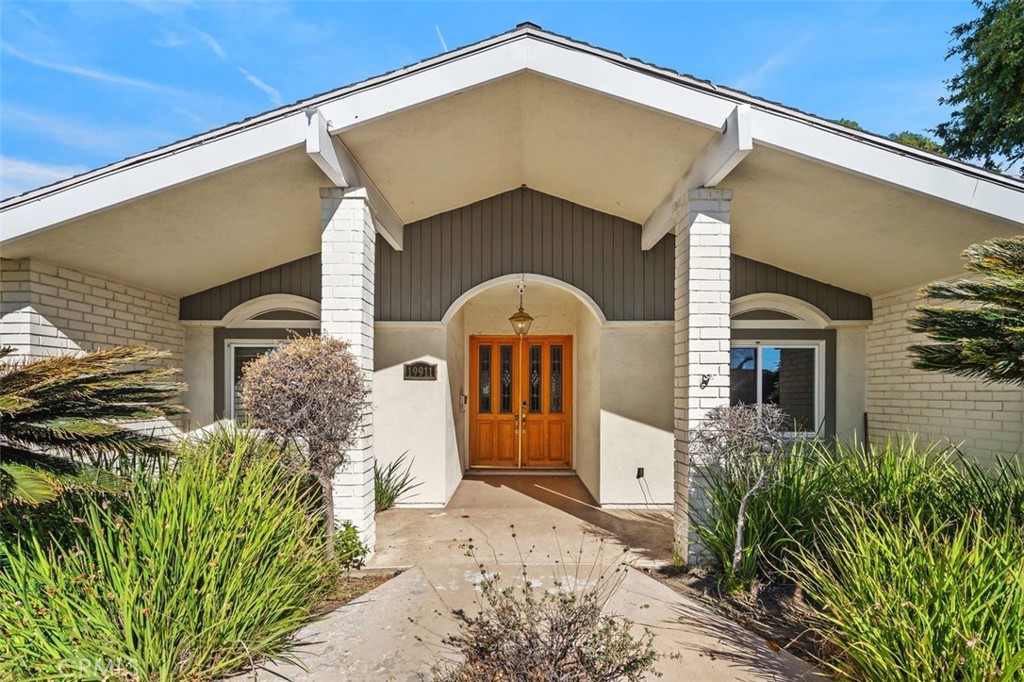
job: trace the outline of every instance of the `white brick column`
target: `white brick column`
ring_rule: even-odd
[[[365,373],[365,379],[372,391],[373,378],[375,230],[365,192],[359,189],[321,188],[322,214],[322,247],[321,330],[323,334],[349,341],[351,351],[358,358]],[[347,461],[334,478],[334,504],[336,517],[340,522],[348,521],[354,524],[372,551],[375,539],[373,462],[373,418],[371,405],[368,401],[358,442],[347,454]]]
[[[675,552],[692,564],[698,559],[692,551],[688,514],[691,495],[690,459],[691,455],[691,434],[711,408],[729,405],[730,376],[729,367],[730,330],[730,190],[696,189],[689,193],[686,201],[677,205],[673,218],[675,229],[675,302],[674,411],[675,449],[674,484]]]

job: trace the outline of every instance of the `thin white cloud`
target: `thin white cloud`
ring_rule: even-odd
[[[800,40],[789,44],[774,53],[758,67],[739,78],[730,85],[737,89],[747,91],[755,90],[764,86],[775,72],[794,61],[795,58],[812,39],[812,35],[806,35]]]
[[[182,107],[174,107],[173,111],[194,124],[204,129],[210,128],[211,124],[204,118]]]
[[[227,61],[228,57],[226,52],[219,42],[209,34],[198,30],[197,34],[199,38],[216,56],[222,60]]]
[[[80,66],[74,64],[49,61],[30,56],[7,44],[2,44],[0,49],[18,59],[25,62],[44,69],[65,73],[96,81],[169,94],[180,95],[188,94],[179,90],[144,80]]]
[[[0,156],[0,197],[5,198],[18,195],[35,188],[47,185],[73,176],[85,171],[85,168],[77,166],[55,165],[42,164],[8,157]]]
[[[242,67],[237,67],[240,73],[244,76],[247,81],[257,88],[264,92],[275,106],[280,106],[283,102],[280,94],[277,89],[269,85],[247,70]]]
[[[158,46],[166,48],[176,48],[185,44],[185,41],[175,32],[171,31],[162,38],[153,42]]]
[[[13,130],[23,134],[41,137],[67,147],[96,154],[105,159],[122,157],[156,146],[172,137],[165,130],[106,125],[91,126],[75,121],[4,103],[3,122],[5,129]]]

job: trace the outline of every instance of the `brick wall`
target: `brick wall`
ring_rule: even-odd
[[[685,203],[676,207],[673,217],[675,224],[675,260],[674,381],[675,489],[674,519],[675,551],[692,564],[699,561],[689,520],[690,505],[698,509],[704,504],[691,476],[691,434],[710,409],[729,405],[730,329],[730,214],[731,192],[727,190],[698,189],[690,192]],[[708,382],[701,381],[706,374]]]
[[[923,335],[909,333],[906,321],[920,302],[917,287],[874,299],[874,320],[868,330],[867,353],[869,433],[872,441],[884,440],[885,436],[915,432],[925,441],[961,443],[965,453],[987,462],[999,454],[1024,456],[1024,391],[1009,386],[988,384],[938,373],[912,369],[906,346],[927,339]]]
[[[8,260],[0,260],[0,345],[14,345],[17,357],[31,358],[83,350],[87,351],[122,344],[142,344],[170,351],[168,365],[181,367],[183,359],[184,330],[178,321],[178,299],[38,260]]]
[[[367,386],[372,390],[374,374],[374,276],[376,234],[365,194],[332,188],[321,190],[322,212],[322,248],[321,252],[322,286],[321,330],[323,334],[343,339],[350,344],[349,348],[362,365]],[[339,520],[351,522],[359,531],[363,540],[372,550],[375,543],[374,490],[374,454],[372,393],[362,420],[359,439],[346,454],[347,462],[336,474],[333,483],[335,514]]]

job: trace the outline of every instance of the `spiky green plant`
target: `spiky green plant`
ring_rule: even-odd
[[[944,372],[975,379],[1024,386],[1024,235],[1009,238],[995,239],[971,246],[964,253],[966,270],[981,276],[977,279],[964,279],[953,282],[936,282],[923,289],[923,296],[959,304],[952,307],[922,304],[909,326],[912,331],[925,333],[936,343],[914,345],[909,348],[916,369]]]
[[[337,565],[327,560],[322,518],[309,512],[316,507],[315,489],[281,465],[281,446],[251,432],[225,429],[199,442],[183,443],[175,469],[159,477],[141,477],[129,494],[109,502],[94,496],[83,497],[82,515],[69,541],[57,544],[42,542],[35,532],[8,544],[0,543],[0,559],[8,566],[0,572],[0,680],[127,680],[204,682],[226,676],[262,658],[288,659],[294,631],[314,618],[317,605],[329,592]]]
[[[393,507],[400,498],[423,484],[422,480],[417,482],[411,472],[413,462],[412,460],[403,468],[408,452],[406,452],[382,468],[375,460],[374,472],[375,510],[380,513]]]
[[[173,416],[184,409],[169,403],[185,386],[170,379],[177,370],[147,364],[168,357],[166,352],[138,346],[122,346],[75,356],[65,355],[27,362],[6,361],[13,349],[0,348],[0,438],[0,506],[10,503],[37,504],[55,499],[62,491],[72,489],[116,490],[119,478],[96,465],[107,457],[146,457],[170,454],[171,443],[155,435],[125,427],[126,423]]]
[[[826,663],[836,678],[847,680],[904,680],[918,682],[956,682],[975,680],[1012,681],[1024,676],[1024,566],[1024,535],[1015,523],[995,528],[977,513],[963,521],[935,527],[933,515],[926,511],[895,517],[868,510],[841,509],[831,514],[832,525],[814,551],[802,550],[796,558],[800,583],[813,601],[821,606],[825,624],[822,634],[840,654]]]

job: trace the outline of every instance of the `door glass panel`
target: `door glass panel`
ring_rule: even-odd
[[[500,384],[499,411],[502,413],[512,413],[512,388],[513,384],[512,367],[512,359],[513,345],[500,345],[499,350],[500,356],[499,360],[500,364]]]
[[[730,354],[730,404],[734,406],[742,404],[757,404],[756,348],[732,348]]]
[[[542,346],[538,345],[531,345],[529,348],[529,410],[532,412],[542,412]]]
[[[784,348],[763,347],[762,352],[762,402],[774,404],[780,407],[787,416],[789,430],[797,432],[812,432],[816,430],[815,417],[816,391],[816,351],[812,348]]]
[[[241,399],[241,383],[245,366],[254,360],[274,350],[277,346],[234,346],[232,355],[233,369],[233,385],[231,390],[232,414],[236,420],[243,420],[246,415]]]
[[[481,345],[479,348],[479,361],[478,365],[479,381],[478,409],[480,413],[490,413],[492,408],[491,397],[492,385],[491,381],[492,371],[491,367],[492,353],[492,347],[489,345]]]
[[[552,345],[550,347],[550,413],[561,413],[563,410],[563,345]]]

